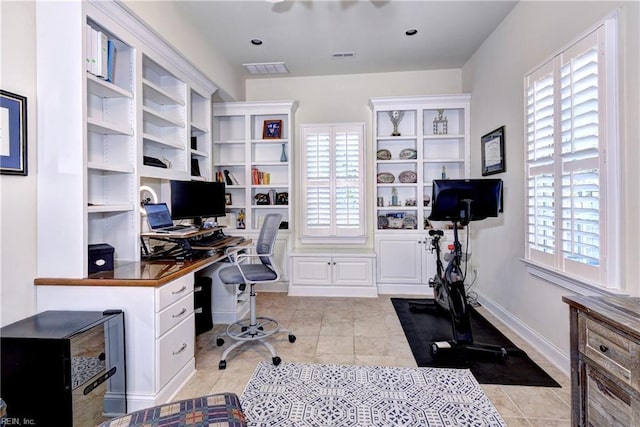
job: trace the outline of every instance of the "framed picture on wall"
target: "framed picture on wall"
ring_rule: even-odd
[[[481,137],[481,149],[482,175],[485,176],[504,172],[506,171],[505,152],[505,127],[503,126]]]
[[[27,98],[23,96],[0,90],[0,173],[12,175],[27,175]]]
[[[263,139],[281,139],[282,120],[265,120],[263,127]]]

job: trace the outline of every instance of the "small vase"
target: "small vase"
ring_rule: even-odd
[[[287,157],[285,144],[282,144],[282,151],[280,159],[281,162],[287,162]]]

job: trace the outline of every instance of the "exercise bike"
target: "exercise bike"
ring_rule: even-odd
[[[501,192],[501,180],[453,180],[441,185],[452,190],[448,193],[454,193],[455,208],[451,209],[451,194],[447,194],[443,188],[437,188],[437,181],[434,181],[434,207],[430,219],[440,220],[444,217],[453,223],[453,247],[447,255],[448,263],[445,269],[442,258],[441,239],[444,234],[442,230],[428,230],[431,238],[432,251],[436,257],[436,273],[429,281],[429,286],[433,288],[434,301],[409,301],[410,311],[426,311],[449,315],[452,328],[452,339],[445,341],[438,341],[430,343],[431,353],[435,356],[440,354],[442,350],[462,350],[493,355],[503,359],[508,357],[507,350],[502,346],[474,343],[470,317],[470,308],[467,298],[464,281],[466,277],[461,266],[467,255],[463,252],[458,233],[458,226],[467,226],[471,220],[483,219],[490,215],[485,216],[481,213],[474,215],[472,211],[473,198],[462,198],[480,190],[471,191],[465,187],[477,184],[480,188],[489,187],[489,183],[478,183],[474,181],[499,181],[499,190],[491,190]],[[449,203],[442,203],[449,208],[447,213],[439,213],[436,203],[438,197],[442,197]],[[456,181],[460,181],[460,194],[454,191],[457,185]],[[476,200],[483,198],[475,194]],[[440,195],[441,190],[445,197]]]

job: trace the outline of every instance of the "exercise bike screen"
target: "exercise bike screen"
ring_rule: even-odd
[[[467,216],[465,200],[470,200],[469,221],[476,221],[490,217],[497,217],[502,210],[502,191],[503,183],[501,179],[456,179],[452,180],[433,180],[432,209],[429,219],[436,221],[458,221]]]

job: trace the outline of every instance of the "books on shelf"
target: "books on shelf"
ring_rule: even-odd
[[[228,170],[224,169],[226,170],[220,170],[216,172],[216,181],[219,182],[225,183],[227,185],[240,185],[238,180],[237,179],[233,174],[233,173]]]
[[[105,80],[113,82],[113,78],[115,62],[116,46],[114,41],[109,39],[107,34],[94,28],[87,24],[86,29],[86,70],[92,74]]]
[[[261,171],[260,170],[256,168],[252,168],[252,184],[255,185],[269,185],[270,183],[270,173]]]

